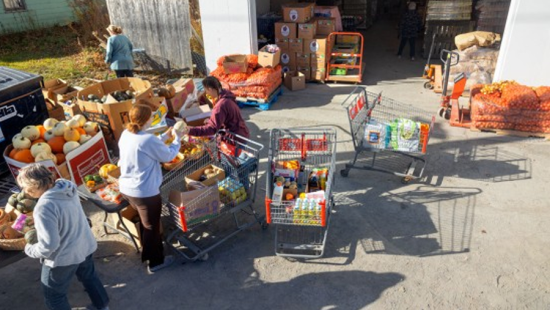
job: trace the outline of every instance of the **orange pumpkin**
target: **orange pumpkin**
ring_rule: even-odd
[[[46,131],[47,131],[43,125],[37,125],[36,127],[39,131],[41,140],[42,139],[44,139],[44,135]]]
[[[31,153],[30,150],[31,149],[23,149],[16,153],[15,154],[13,159],[20,162],[26,163],[30,163],[34,162],[34,158]]]
[[[47,142],[51,148],[53,153],[63,153],[63,147],[66,142],[64,138],[60,136],[56,136],[52,138]]]
[[[55,155],[57,158],[57,165],[59,165],[66,161],[65,156],[63,153],[56,153]]]
[[[14,159],[15,154],[21,150],[19,149],[14,148],[10,151],[9,156],[10,158]]]
[[[83,128],[79,127],[76,127],[78,128],[74,128],[80,133],[81,136],[86,134],[86,132]]]
[[[47,142],[42,138],[39,138],[39,139],[32,141],[32,142],[31,146],[36,144],[39,143],[43,143]]]

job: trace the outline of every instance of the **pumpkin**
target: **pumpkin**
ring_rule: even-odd
[[[24,136],[20,133],[18,133],[12,137],[12,144],[13,142],[13,141],[19,139],[23,137]]]
[[[40,138],[40,132],[36,126],[29,125],[29,126],[24,127],[21,132],[22,135],[32,141],[36,140],[36,139]]]
[[[80,145],[78,142],[74,141],[69,141],[65,143],[63,147],[63,153],[66,155],[70,152],[79,147]]]
[[[91,122],[89,121],[88,123],[87,121],[83,127],[83,128],[88,135],[93,135],[98,132],[98,124],[95,122]]]
[[[66,130],[63,136],[66,141],[79,141],[80,137],[80,133],[75,129],[74,128],[70,128]]]
[[[87,134],[84,134],[80,136],[79,144],[83,144],[92,138],[93,137]]]
[[[31,142],[28,138],[24,137],[21,137],[13,141],[13,146],[18,149],[29,149],[31,146]]]
[[[44,136],[44,140],[47,142],[52,138],[56,136],[53,134],[53,130],[49,130],[45,132]]]
[[[43,125],[38,125],[35,127],[39,130],[40,136],[40,138],[44,139],[44,135],[46,131],[47,131]]]
[[[83,115],[79,114],[75,115],[74,115],[72,119],[73,119],[77,121],[78,121],[79,125],[79,127],[83,127],[87,121],[85,117]]]
[[[112,164],[104,164],[100,169],[98,173],[102,178],[107,179],[108,177],[108,173],[117,169],[118,168],[116,165]]]
[[[44,139],[40,138],[38,139],[33,141],[32,140],[31,147],[36,144],[41,143],[45,143],[46,141]]]
[[[70,128],[75,128],[80,127],[80,125],[78,121],[73,118],[73,119],[68,120],[66,123],[66,125]]]
[[[52,160],[56,165],[57,163],[57,159],[56,155],[55,155],[50,152],[43,151],[45,152],[43,152],[38,153],[35,157],[35,162],[45,161],[48,160]]]
[[[64,138],[62,137],[53,137],[47,142],[49,146],[50,146],[53,153],[62,153],[63,151],[63,147],[66,142]]]
[[[60,122],[56,124],[55,125],[52,130],[54,135],[57,136],[63,136],[65,132],[68,128],[66,124],[64,122]]]
[[[15,154],[21,149],[13,148],[9,153],[9,155],[8,156],[13,159],[14,159]]]
[[[46,130],[51,130],[59,121],[57,119],[51,118],[47,118],[43,124],[43,125]]]
[[[66,159],[64,154],[62,153],[55,153],[57,154],[53,154],[56,156],[57,160],[57,164],[59,165],[65,162]]]
[[[33,145],[30,150],[33,157],[35,157],[40,153],[44,152],[51,153],[52,151],[51,147],[46,143],[39,143],[34,145]]]
[[[79,127],[76,127],[78,128],[74,128],[80,133],[81,136],[87,134],[85,130],[83,128]]]
[[[13,158],[14,160],[25,163],[30,163],[34,162],[34,158],[32,155],[31,151],[28,149],[22,149],[15,153],[15,154]]]
[[[25,233],[24,237],[27,244],[36,244],[38,241],[36,229],[32,229]]]

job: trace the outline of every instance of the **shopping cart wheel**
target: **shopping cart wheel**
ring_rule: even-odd
[[[408,184],[412,179],[412,177],[404,177],[401,179],[401,183],[404,184]]]
[[[348,177],[349,173],[349,170],[345,169],[342,169],[340,172],[340,173],[342,177]]]
[[[434,88],[434,86],[432,82],[430,81],[428,81],[424,83],[424,88],[429,90],[433,90]]]

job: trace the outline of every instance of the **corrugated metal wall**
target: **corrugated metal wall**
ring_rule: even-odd
[[[108,7],[111,23],[121,26],[133,44],[134,48],[144,48],[146,57],[140,57],[140,62],[145,62],[141,68],[162,71],[175,71],[185,73],[191,73],[193,69],[190,44],[191,32],[190,27],[189,0],[107,0]]]
[[[25,0],[26,10],[20,11],[6,12],[3,4],[0,4],[0,33],[18,32],[57,25],[64,25],[74,20],[73,10],[69,7],[67,0]]]

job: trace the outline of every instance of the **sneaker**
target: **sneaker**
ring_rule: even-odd
[[[148,265],[148,271],[149,273],[153,273],[171,265],[175,260],[174,256],[170,255],[166,256],[165,256],[163,264],[157,265],[153,267],[149,267]]]
[[[109,307],[107,306],[101,309],[96,308],[93,304],[89,304],[91,305],[86,306],[85,310],[109,310]]]

